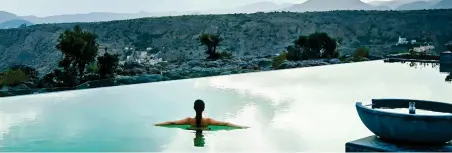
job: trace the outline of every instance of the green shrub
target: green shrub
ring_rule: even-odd
[[[330,58],[339,58],[340,56],[340,52],[338,51],[334,51],[336,52],[333,52]]]
[[[52,88],[57,86],[57,82],[55,82],[56,76],[54,72],[52,72],[47,74],[39,80],[38,87],[41,88]]]
[[[346,56],[342,55],[343,56],[339,56],[338,59],[343,62],[347,60]]]
[[[99,69],[97,64],[94,62],[90,63],[88,66],[87,64],[87,68],[86,72],[89,73],[98,73]]]
[[[119,55],[117,54],[110,54],[107,52],[105,52],[104,55],[97,58],[98,64],[97,62],[98,72],[101,78],[109,78],[114,77],[114,72],[118,66],[119,59]]]
[[[287,56],[287,60],[291,60],[295,61],[300,60],[304,60],[322,58],[336,58],[340,55],[339,54],[337,50],[337,44],[336,40],[330,37],[329,37],[327,33],[321,33],[315,32],[317,33],[313,33],[308,36],[301,36],[293,42],[293,45],[287,47],[288,54]]]
[[[222,51],[224,52],[220,52],[219,54],[219,58],[222,59],[231,59],[232,57],[232,53],[226,52]]]
[[[287,48],[287,52],[285,52],[285,59],[289,60],[294,61],[302,60],[302,52],[300,50],[296,49],[295,48],[294,46],[290,46],[288,47]]]
[[[278,67],[287,59],[288,53],[286,52],[284,52],[279,55],[273,58],[272,65],[273,68],[277,68]]]
[[[26,73],[21,70],[8,70],[0,75],[0,86],[4,86],[8,85],[9,86],[13,86],[26,82],[28,79],[28,77]]]
[[[353,56],[354,60],[357,61],[362,61],[364,57],[365,58],[368,58],[369,56],[369,48],[365,47],[361,47],[357,49],[356,49],[352,56]]]
[[[29,66],[23,65],[15,65],[11,67],[10,70],[20,70],[26,74],[29,78],[36,78],[34,79],[38,78],[39,74],[39,72],[35,69]]]

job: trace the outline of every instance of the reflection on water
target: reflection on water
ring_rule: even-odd
[[[205,143],[205,139],[202,131],[201,130],[197,130],[195,133],[195,137],[193,141],[194,142],[194,146],[197,147],[204,147]]]
[[[439,72],[443,73],[448,74],[445,79],[446,82],[451,83],[452,83],[452,64],[444,64],[436,63],[418,62],[406,62],[402,61],[404,62],[399,62],[401,63],[409,65],[409,66],[417,69],[420,68],[428,68],[439,69]]]
[[[452,81],[452,64],[441,64],[440,68],[440,72],[449,73],[448,77],[447,75],[445,81],[451,83]]]
[[[52,151],[67,152],[215,152],[285,152],[326,151],[336,152],[344,150],[346,142],[373,135],[361,122],[354,107],[357,101],[370,102],[372,98],[397,98],[452,102],[450,94],[452,86],[444,81],[444,74],[438,73],[438,69],[429,67],[415,69],[399,63],[386,64],[382,61],[367,62],[285,70],[164,82],[116,87],[94,89],[37,95],[0,98],[0,151],[18,152],[29,151],[48,152]],[[200,134],[194,131],[169,128],[156,127],[152,124],[194,115],[192,102],[200,98],[206,102],[206,112],[203,116],[252,127],[244,130],[228,130],[204,131]]]
[[[159,127],[170,128],[178,129],[182,130],[195,131],[193,132],[195,136],[193,140],[193,143],[195,147],[204,147],[205,143],[205,138],[203,132],[203,130],[189,130],[191,129],[191,125],[167,125],[163,126],[159,126]],[[210,132],[221,131],[225,131],[237,130],[241,129],[236,127],[222,126],[209,126],[207,131]]]
[[[439,68],[437,67],[441,65],[438,63],[434,63],[418,62],[400,62],[406,64],[407,64],[411,67],[416,68],[424,68],[428,67],[435,68]]]

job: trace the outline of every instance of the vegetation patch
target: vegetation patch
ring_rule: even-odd
[[[27,81],[28,79],[28,77],[26,73],[19,69],[15,70],[8,70],[0,75],[0,87],[5,86],[15,86],[23,83]]]
[[[272,67],[276,69],[277,68],[287,59],[287,52],[283,52],[277,56],[273,58],[272,63]]]

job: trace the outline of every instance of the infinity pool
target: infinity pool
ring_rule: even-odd
[[[443,81],[447,74],[439,73],[438,68],[427,67],[423,68],[413,68],[405,64],[394,63],[390,64],[379,61],[286,70],[165,82],[44,94],[14,97],[0,99],[0,151],[86,151],[95,152],[104,151],[195,152],[235,152],[244,151],[248,152],[267,151],[344,151],[346,142],[368,136],[372,134],[361,122],[354,107],[355,102],[360,101],[368,104],[372,98],[405,98],[452,102],[452,84]],[[154,127],[154,123],[170,120],[181,119],[188,116],[194,116],[193,101],[199,98],[206,102],[206,116],[252,127],[244,130],[230,130],[206,131],[200,135],[190,131],[177,128]],[[201,137],[204,147],[194,147]]]

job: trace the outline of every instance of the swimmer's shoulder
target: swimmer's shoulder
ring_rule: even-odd
[[[186,117],[185,120],[189,122],[191,122],[195,120],[193,117]]]
[[[205,117],[207,118],[203,118],[203,121],[208,124],[213,124],[211,123],[215,121],[215,120],[211,118]]]

